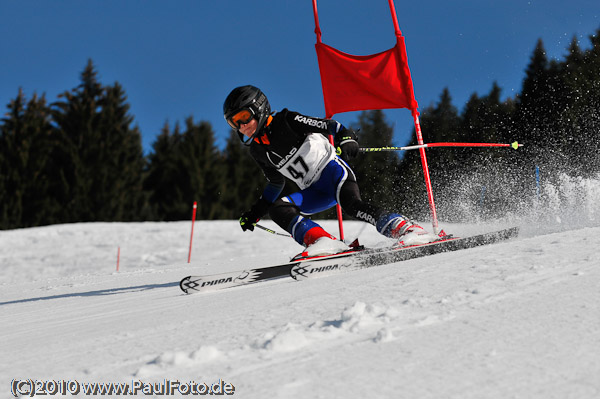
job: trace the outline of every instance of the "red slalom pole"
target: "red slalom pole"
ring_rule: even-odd
[[[439,225],[437,217],[437,213],[435,205],[429,171],[424,147],[419,148],[423,171],[426,185],[428,200],[430,208],[432,220],[432,225],[434,232],[434,234],[438,235],[440,231],[439,230]],[[417,111],[413,109],[413,116],[417,140],[418,144],[422,147],[424,145],[421,128],[419,120],[419,115]]]
[[[192,246],[193,240],[194,224],[196,217],[197,206],[197,202],[195,201],[193,204],[193,208],[192,223],[191,230],[190,241],[188,257],[188,263],[190,263],[191,259]]]
[[[319,22],[317,7],[316,0],[313,0],[312,2],[314,18],[315,22],[315,33],[317,37],[317,42],[321,44],[321,32]],[[336,204],[336,211],[338,220],[339,232],[339,239],[343,241],[344,239],[342,212],[341,206],[338,204]],[[333,137],[330,133],[329,138],[331,145],[335,147]],[[326,115],[326,119],[331,119],[334,115]]]
[[[510,147],[515,149],[524,145],[517,142],[509,143],[469,143],[447,142],[441,142],[437,143],[428,143],[423,146],[431,148],[432,147]]]
[[[416,145],[400,147],[396,147],[392,146],[388,147],[366,147],[360,148],[360,152],[374,152],[397,151],[402,151],[419,149],[424,148],[449,147],[509,147],[515,149],[522,147],[523,145],[516,142],[510,143],[470,143],[448,142],[429,143],[425,144]]]

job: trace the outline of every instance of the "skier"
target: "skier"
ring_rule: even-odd
[[[257,222],[268,212],[273,221],[292,235],[297,243],[306,246],[303,256],[314,256],[338,253],[348,249],[346,244],[325,231],[321,226],[305,216],[326,210],[339,203],[344,211],[355,218],[375,225],[377,231],[387,237],[398,239],[399,245],[412,245],[430,242],[438,238],[402,215],[386,211],[371,203],[361,199],[356,177],[346,161],[357,156],[359,149],[355,132],[336,121],[306,116],[286,109],[273,114],[266,96],[259,88],[249,85],[235,88],[227,97],[223,106],[224,116],[227,122],[238,134],[243,143],[250,147],[250,153],[261,168],[267,180],[267,184],[261,196],[247,212],[243,213],[239,220],[242,230],[253,231]],[[285,176],[296,183],[301,190],[290,195],[280,198],[285,182]],[[330,134],[334,135],[335,148],[325,137]]]

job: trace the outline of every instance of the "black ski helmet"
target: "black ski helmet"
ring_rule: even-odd
[[[246,144],[249,145],[257,134],[264,126],[271,112],[270,105],[266,96],[260,89],[251,85],[234,88],[227,97],[223,105],[223,110],[224,118],[227,120],[240,111],[244,109],[249,109],[258,123],[256,131],[250,139],[244,140],[245,136],[237,130],[241,140]]]

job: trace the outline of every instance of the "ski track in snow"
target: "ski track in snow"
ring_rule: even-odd
[[[361,398],[600,398],[600,227],[578,227],[572,230],[541,232],[538,226],[523,222],[519,238],[494,245],[428,257],[302,282],[279,280],[204,294],[182,295],[177,282],[186,275],[215,273],[284,262],[301,249],[292,239],[272,236],[264,232],[242,233],[235,221],[197,222],[191,264],[186,263],[191,223],[88,223],[52,226],[0,232],[0,349],[4,359],[0,368],[0,397],[7,397],[12,378],[67,379],[89,382],[154,381],[169,379],[212,383],[220,378],[236,386],[234,397],[249,398]],[[364,245],[383,245],[387,242],[370,226],[350,221],[345,223],[347,239],[359,235]],[[463,236],[506,227],[495,225],[442,225],[446,230]],[[116,272],[117,247],[121,247],[120,272]],[[325,220],[324,226],[335,232],[337,223]],[[278,229],[269,220],[263,224]]]

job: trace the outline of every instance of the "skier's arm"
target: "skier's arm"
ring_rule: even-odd
[[[261,168],[267,180],[267,184],[261,196],[252,206],[249,211],[243,213],[239,219],[240,225],[243,231],[249,230],[253,231],[256,224],[268,211],[275,200],[277,200],[285,185],[285,178],[275,169],[261,162],[257,158],[257,162]]]
[[[283,190],[285,183],[285,179],[280,182],[274,182],[268,181],[266,186],[261,197],[270,203],[272,203],[279,198],[279,196]]]
[[[285,116],[286,121],[293,131],[306,135],[313,133],[320,133],[326,136],[330,134],[335,134],[336,131],[340,129],[341,124],[335,120],[324,119],[303,115],[302,114],[284,109],[282,112]]]
[[[292,111],[284,110],[286,117],[287,123],[296,131],[304,133],[305,135],[318,132],[326,136],[334,135],[334,142],[337,152],[345,161],[355,157],[359,151],[356,132],[352,129],[346,127],[338,121],[330,119],[324,119],[307,116]]]
[[[336,148],[336,152],[343,160],[347,161],[357,156],[359,152],[358,138],[355,131],[350,128],[345,128],[342,124],[342,128],[335,133],[334,144]]]

